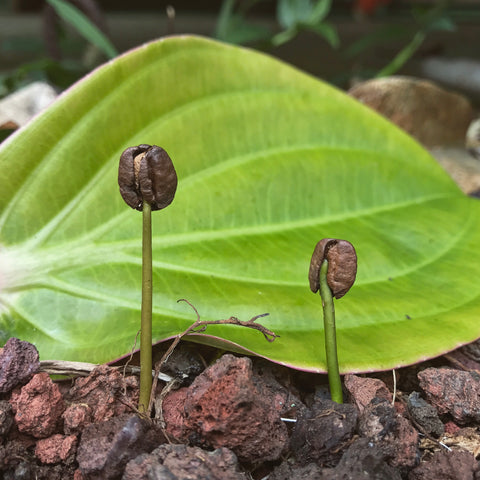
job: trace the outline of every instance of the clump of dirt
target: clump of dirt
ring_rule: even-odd
[[[62,381],[54,380],[43,370],[34,346],[11,338],[0,352],[0,477],[6,479],[124,479],[287,480],[383,479],[388,480],[480,480],[480,468],[477,457],[480,453],[480,363],[469,353],[473,346],[432,361],[398,370],[368,375],[345,375],[344,380],[346,403],[339,405],[330,400],[325,376],[291,370],[260,359],[226,354],[217,359],[217,350],[184,342],[179,344],[167,365],[172,379],[157,386],[154,418],[144,419],[134,410],[138,399],[138,378],[114,366],[97,366],[87,377],[77,376]]]

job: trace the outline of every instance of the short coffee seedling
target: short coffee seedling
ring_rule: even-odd
[[[319,291],[322,299],[324,322],[325,344],[327,369],[332,400],[338,403],[343,403],[343,396],[339,370],[336,338],[335,315],[333,297],[338,299],[345,295],[354,283],[357,270],[357,259],[355,250],[352,244],[345,240],[332,239],[326,238],[317,243],[312,256],[309,272],[309,278],[310,288],[313,293]]]

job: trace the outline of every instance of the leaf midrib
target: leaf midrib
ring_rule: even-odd
[[[346,152],[361,155],[365,154],[378,155],[374,149],[364,149],[345,147],[334,147],[322,145],[300,145],[293,147],[271,148],[249,154],[231,158],[206,169],[201,170],[183,178],[182,183],[182,189],[194,188],[195,183],[205,180],[229,169],[255,161],[261,158],[296,152],[333,152]],[[31,249],[37,248],[48,240],[54,232],[56,228],[67,215],[72,214],[79,203],[78,198],[83,198],[90,192],[94,185],[102,179],[104,172],[110,170],[111,166],[108,161],[93,178],[78,192],[77,196],[73,199],[37,233],[27,243]],[[76,240],[66,242],[69,244],[77,242],[85,243],[93,241],[104,233],[113,229],[124,221],[127,216],[133,214],[129,209],[125,209],[105,223],[100,225]],[[425,196],[412,199],[410,203],[398,204],[401,207],[408,204],[422,203],[433,198],[442,198],[438,196]],[[304,226],[317,224],[317,220],[313,219]],[[387,204],[387,210],[393,205],[396,209],[396,204]],[[361,213],[368,210],[354,210]],[[282,230],[280,229],[271,229],[272,232]],[[298,224],[292,222],[293,228]],[[372,209],[371,212],[382,211]],[[330,219],[334,215],[324,218]],[[339,218],[350,218],[344,216]],[[450,192],[448,196],[453,196]],[[283,221],[281,225],[286,225]]]
[[[16,259],[14,268],[20,273],[23,265],[27,275],[18,274],[18,281],[11,284],[3,285],[3,290],[11,292],[20,290],[32,285],[49,284],[49,278],[65,270],[76,268],[84,269],[105,264],[135,263],[140,264],[141,258],[124,252],[125,249],[140,247],[140,239],[136,240],[117,241],[93,245],[84,241],[67,242],[32,251],[24,245],[23,247],[13,247],[15,254],[11,248],[0,250],[0,261],[2,256]],[[182,245],[194,245],[200,242],[218,240],[229,238],[244,237],[262,235],[308,227],[312,227],[329,223],[370,216],[380,213],[391,212],[417,204],[458,197],[454,195],[437,195],[426,197],[420,202],[417,200],[345,212],[342,214],[334,213],[328,216],[317,217],[281,223],[211,231],[193,232],[154,237],[153,244],[155,249],[159,249]],[[436,260],[454,247],[441,249],[441,253],[420,264],[416,264],[411,271]],[[240,277],[236,280],[271,285],[272,281],[246,277]],[[218,272],[190,269],[182,266],[192,273],[222,277]],[[470,211],[469,221],[463,223],[463,228],[455,238],[460,238],[468,228],[472,215]],[[272,282],[279,285],[296,285],[289,282]],[[165,267],[170,266],[171,271],[176,269],[176,265],[165,263]],[[445,245],[454,245],[459,243],[455,240]],[[237,278],[232,276],[230,271],[228,278],[232,279]],[[66,252],[61,257],[57,252]],[[372,283],[378,280],[373,279]]]

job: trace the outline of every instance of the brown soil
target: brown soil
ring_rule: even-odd
[[[240,357],[229,354],[217,358],[218,352],[214,349],[183,342],[178,345],[163,371],[171,376],[171,382],[158,382],[154,419],[142,419],[135,411],[138,394],[138,379],[112,366],[98,366],[89,375],[54,381],[42,369],[35,346],[11,338],[0,352],[0,479],[146,479],[171,480],[182,479],[237,480],[337,479],[480,480],[480,466],[476,458],[480,453],[480,346],[476,343],[434,360],[395,371],[396,389],[392,372],[344,376],[345,403],[340,405],[329,400],[327,377],[288,369],[257,358]]]

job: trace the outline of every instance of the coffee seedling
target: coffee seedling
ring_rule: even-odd
[[[343,403],[343,396],[339,370],[336,338],[335,315],[333,297],[338,299],[345,295],[354,283],[357,270],[357,259],[355,250],[352,244],[345,240],[332,239],[326,238],[317,243],[312,256],[309,272],[309,278],[310,288],[313,293],[320,291],[323,309],[325,342],[327,369],[332,400],[338,403]]]
[[[121,155],[118,174],[118,181],[122,198],[131,208],[142,211],[143,217],[142,244],[142,293],[141,316],[140,351],[140,388],[139,411],[145,413],[148,409],[152,384],[152,245],[151,212],[165,208],[173,201],[177,186],[177,177],[175,169],[168,153],[159,146],[141,145],[127,148]]]

